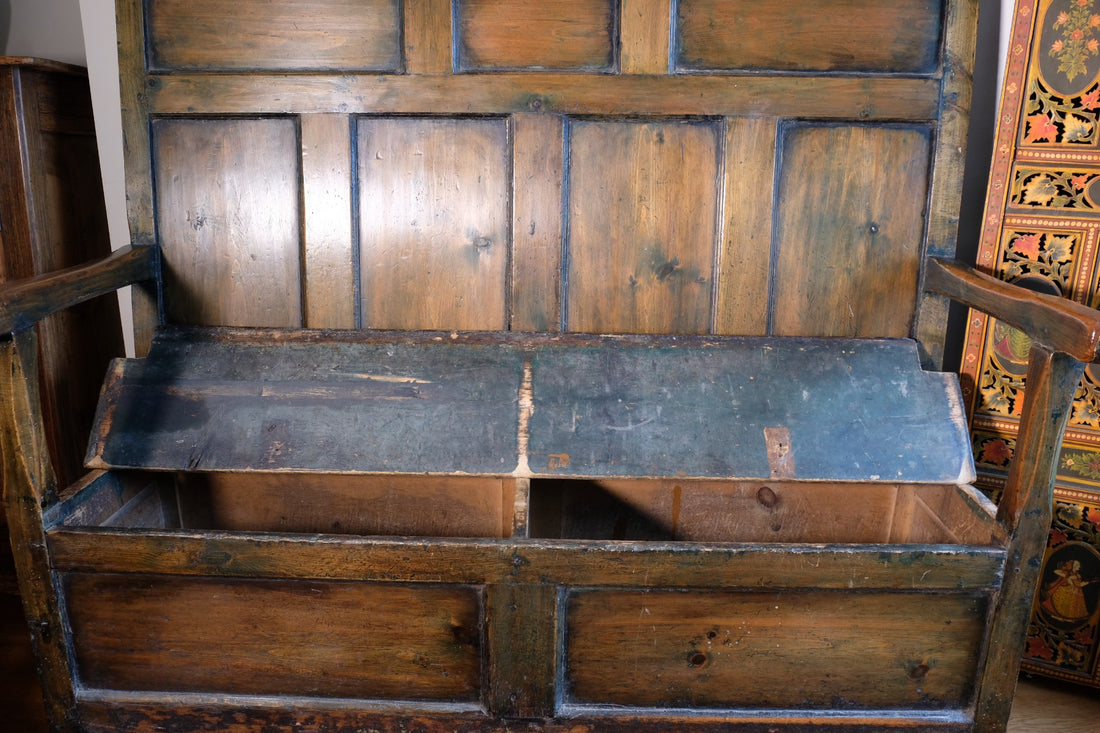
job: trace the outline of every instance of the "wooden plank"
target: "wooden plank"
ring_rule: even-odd
[[[777,224],[771,333],[782,336],[903,337],[910,334],[921,264],[930,149],[929,131],[918,128],[844,125],[840,126],[808,126],[791,127],[785,136],[777,204]]]
[[[631,0],[623,4],[620,34],[622,72],[628,74],[669,74],[670,54],[670,3],[666,0]]]
[[[204,506],[206,524],[185,524],[190,529],[377,535],[472,537],[502,537],[511,535],[511,506],[504,503],[505,495],[501,479],[462,477],[354,476],[303,474],[195,473],[179,476],[180,492]]]
[[[488,681],[487,705],[494,715],[505,718],[542,719],[554,717],[557,709],[558,647],[560,636],[558,589],[555,585],[532,585],[492,584],[486,588],[487,663]]]
[[[258,119],[160,119],[153,124],[157,194],[157,221],[165,268],[165,307],[169,319],[175,323],[280,327],[301,327],[300,200],[300,148],[296,123],[288,118]]]
[[[358,178],[363,326],[374,328],[486,330],[504,329],[507,323],[506,286],[510,262],[510,175],[506,123],[501,119],[375,117],[358,120]]]
[[[470,344],[440,350],[423,345],[343,342],[286,344],[232,343],[216,339],[200,342],[158,340],[149,359],[123,362],[117,375],[110,377],[100,408],[98,435],[103,441],[89,456],[91,463],[196,470],[301,470],[339,472],[511,474],[517,463],[517,407],[513,401],[522,378],[523,357],[514,350]]]
[[[513,167],[513,252],[511,329],[521,331],[554,331],[560,327],[560,315],[562,204],[564,125],[562,117],[536,114],[518,114],[513,117],[514,162]]]
[[[192,75],[180,74],[150,76],[146,92],[151,112],[164,114],[300,114],[338,110],[350,114],[435,114],[439,113],[504,114],[537,110],[568,114],[744,116],[748,115],[813,119],[839,119],[921,121],[936,119],[939,107],[939,81],[934,79],[774,76],[692,76],[539,74],[510,73],[440,75],[375,76],[291,75],[255,77],[237,74]]]
[[[352,226],[352,180],[350,118],[345,115],[302,115],[300,122],[301,129],[304,231],[304,326],[311,328],[355,328],[357,311]]]
[[[56,527],[47,535],[52,559],[59,571],[79,572],[335,579],[373,581],[485,584],[500,582],[636,588],[682,587],[764,589],[803,588],[849,590],[894,589],[917,592],[965,591],[986,592],[1000,588],[1005,550],[992,546],[871,544],[855,545],[792,544],[788,545],[740,543],[723,544],[636,542],[516,541],[425,538],[371,539],[351,536],[175,531],[84,530]]]
[[[404,45],[406,71],[410,74],[449,74],[453,67],[452,36],[452,16],[450,0],[404,0]]]
[[[726,122],[724,150],[722,228],[719,249],[716,308],[714,331],[721,334],[766,335],[770,280],[777,125],[775,118],[728,118]]]
[[[915,343],[905,340],[726,339],[709,348],[645,347],[542,349],[531,358],[533,395],[528,462],[533,475],[584,477],[642,476],[680,478],[770,479],[773,475],[766,429],[787,428],[794,477],[813,480],[964,483],[973,479],[970,444],[957,383],[952,375],[920,371]]]
[[[312,699],[269,700],[237,699],[228,702],[215,696],[155,696],[83,691],[79,707],[86,733],[118,733],[117,720],[124,715],[131,733],[158,733],[167,729],[187,733],[215,729],[229,733],[252,733],[259,725],[277,729],[290,713],[313,721],[319,730],[363,730],[397,733],[413,718],[420,733],[451,733],[469,730],[484,733],[514,733],[517,722],[490,718],[480,711],[435,709],[409,704],[399,713],[342,707]],[[626,710],[610,716],[606,710],[570,709],[566,718],[539,722],[537,729],[543,733],[574,733],[597,730],[603,733],[706,733],[735,726],[738,733],[796,733],[817,728],[855,733],[880,733],[886,729],[911,733],[968,733],[973,730],[969,717],[956,712],[924,713],[859,714],[848,711],[824,711],[816,713],[734,712],[718,715],[672,712],[655,715],[650,711]]]
[[[618,337],[563,339],[557,337],[423,334],[367,340],[356,334],[285,332],[272,340],[259,331],[167,330],[147,360],[122,360],[104,387],[89,466],[183,470],[330,471],[352,473],[413,473],[580,477],[635,477],[771,479],[766,428],[786,427],[795,477],[823,481],[959,483],[973,478],[973,464],[958,385],[953,375],[921,371],[914,342],[903,340],[697,339],[671,339],[655,343]],[[531,413],[519,406],[522,384],[532,385]],[[523,424],[527,460],[518,454]],[[791,390],[792,374],[801,375],[803,387]],[[886,426],[876,417],[884,410],[893,417]],[[366,434],[363,426],[386,427]]]
[[[636,122],[570,121],[569,138],[565,325],[568,330],[593,333],[706,333],[710,327],[716,220],[718,130],[710,122]]]
[[[942,0],[897,0],[888,4],[872,0],[799,0],[795,2],[762,4],[746,0],[679,0],[676,21],[676,64],[680,70],[731,70],[851,71],[901,73],[926,73],[934,71],[939,52]]]
[[[455,4],[454,16],[456,23],[456,56],[458,68],[464,71],[478,71],[512,69],[594,71],[608,71],[613,69],[615,44],[613,34],[616,25],[617,3],[610,0],[560,0],[552,4],[538,0],[458,0]]]
[[[661,592],[594,590],[572,592],[567,600],[566,673],[569,699],[580,703],[682,708],[877,709],[964,709],[968,704],[981,651],[987,602],[983,597],[961,594],[921,596],[919,615],[909,609],[913,597],[897,593],[839,594],[818,592],[756,593],[683,591]],[[608,658],[617,660],[615,675],[605,674]]]
[[[258,580],[70,574],[64,578],[75,657],[83,685],[123,690],[218,691],[230,694],[316,694],[330,697],[476,701],[481,685],[479,594],[471,587],[398,586],[312,580]]]
[[[147,3],[150,69],[219,71],[241,69],[288,70],[399,70],[401,61],[401,26],[399,0],[309,0],[308,5],[267,2],[263,0],[159,0]]]

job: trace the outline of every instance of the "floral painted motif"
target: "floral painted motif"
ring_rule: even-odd
[[[1095,144],[1097,140],[1097,112],[1100,108],[1100,84],[1094,84],[1083,93],[1073,96],[1061,96],[1050,90],[1036,77],[1031,80],[1024,113],[1024,128],[1022,132],[1022,144],[1029,145],[1048,143],[1053,144]]]
[[[1074,257],[1080,245],[1080,235],[1075,232],[1035,231],[1018,231],[1006,230],[1005,237],[1004,259],[997,273],[1000,278],[1014,282],[1024,276],[1039,276],[1057,285],[1061,292],[1066,293],[1070,291]]]
[[[1073,170],[1063,171],[1020,168],[1016,172],[1012,193],[1011,203],[1016,206],[1054,209],[1095,210],[1099,207],[1088,197],[1088,188],[1100,176],[1098,172]]]
[[[1059,12],[1053,27],[1062,31],[1061,37],[1054,41],[1048,53],[1059,61],[1058,70],[1066,75],[1067,80],[1071,81],[1077,76],[1086,72],[1086,64],[1088,57],[1100,54],[1100,42],[1094,37],[1100,27],[1100,14],[1093,13],[1093,0],[1076,0],[1067,11]]]

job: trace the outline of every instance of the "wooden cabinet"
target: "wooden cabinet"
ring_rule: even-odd
[[[978,254],[978,265],[1006,280],[1096,308],[1100,303],[1097,237],[1100,232],[1100,58],[1095,49],[1100,37],[1100,15],[1093,3],[1042,0],[1017,2],[983,233]],[[1059,448],[1053,520],[1023,663],[1027,670],[1100,688],[1100,371],[1091,363],[1078,386],[1065,437]],[[969,315],[962,371],[981,486],[997,498],[1015,452],[1030,338],[980,312]]]

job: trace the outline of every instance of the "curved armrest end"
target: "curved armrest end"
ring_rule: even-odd
[[[1034,341],[1054,351],[1066,354],[1082,362],[1089,363],[1100,359],[1100,311],[1060,297],[1035,292],[991,276],[958,262],[929,258],[925,278],[925,289],[946,296],[963,304],[977,309],[1024,332]]]

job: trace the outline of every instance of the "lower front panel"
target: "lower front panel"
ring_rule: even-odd
[[[986,600],[979,596],[807,591],[786,592],[583,590],[569,594],[567,620],[566,676],[571,703],[683,708],[761,708],[869,710],[894,708],[959,709],[968,705],[980,656],[986,612]]]
[[[225,579],[213,578],[71,573],[64,577],[76,665],[84,687],[123,690],[148,690],[277,696],[284,695],[371,699],[433,700],[455,702],[479,700],[481,684],[480,591],[468,586],[397,585],[309,580]]]

